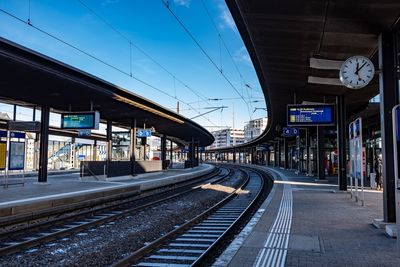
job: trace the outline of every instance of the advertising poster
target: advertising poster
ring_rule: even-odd
[[[350,123],[349,128],[349,146],[350,164],[350,175],[351,177],[355,177],[355,172],[354,174],[355,168],[355,161],[354,144],[354,135],[353,124],[355,123]]]
[[[361,123],[361,119],[357,119],[354,123],[354,145],[355,165],[355,178],[360,179],[362,179],[362,171],[363,161],[362,152],[362,148]]]
[[[25,142],[10,142],[9,162],[9,170],[22,170],[24,169],[25,157]]]
[[[6,142],[0,142],[0,170],[4,170],[6,167]]]

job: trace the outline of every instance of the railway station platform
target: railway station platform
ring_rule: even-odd
[[[114,177],[107,180],[81,179],[78,173],[54,175],[49,176],[48,183],[37,183],[35,177],[26,179],[24,186],[18,184],[4,188],[0,187],[0,224],[8,223],[23,217],[32,216],[56,210],[83,207],[86,205],[124,196],[128,197],[136,195],[143,191],[163,186],[198,177],[211,172],[215,168],[207,164],[203,164],[199,166],[191,169],[175,169],[159,172],[149,173],[132,176],[126,176]]]
[[[269,171],[275,180],[275,185],[269,196],[247,225],[231,244],[216,261],[213,266],[217,267],[224,266],[364,266],[399,266],[400,256],[396,251],[396,240],[385,235],[384,230],[375,228],[372,224],[373,219],[381,218],[383,213],[382,201],[383,195],[381,191],[365,190],[365,207],[351,199],[349,192],[342,192],[338,190],[338,186],[329,182],[320,182],[313,177],[307,177],[303,175],[297,175],[292,171],[288,171],[277,168],[261,167]]]

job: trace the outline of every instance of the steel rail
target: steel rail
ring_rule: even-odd
[[[18,242],[12,242],[0,244],[6,246],[0,247],[0,255],[11,254],[24,249],[30,248],[61,237],[82,231],[88,228],[104,224],[108,222],[116,220],[131,213],[134,213],[149,207],[163,203],[173,199],[200,189],[200,186],[196,186],[172,195],[168,194],[179,189],[185,188],[189,186],[193,186],[194,182],[189,185],[187,185],[154,195],[148,196],[153,198],[162,194],[167,194],[168,197],[164,197],[133,208],[129,208],[121,211],[116,211],[104,212],[101,214],[96,214],[86,218],[81,218],[82,215],[73,216],[69,219],[77,218],[77,220],[56,227],[52,229],[48,229],[41,233],[36,237],[29,239],[25,237],[25,241]],[[211,183],[216,183],[227,178],[228,177],[233,175],[233,169],[230,169],[228,173],[223,175]],[[220,172],[217,174],[201,181],[196,181],[196,183],[203,182],[214,178],[220,174]],[[53,222],[49,222],[49,224],[53,224]],[[92,214],[94,212],[87,212]],[[59,220],[65,220],[64,218]]]
[[[256,170],[242,167],[241,171],[246,170],[246,180],[241,186],[211,208],[163,236],[136,251],[112,265],[114,267],[130,266],[138,262],[138,266],[166,266],[169,264],[173,265],[192,266],[201,266],[206,261],[208,256],[214,253],[219,244],[242,222],[246,219],[261,198],[266,189],[266,175]],[[173,239],[180,236],[183,240],[184,233],[210,218],[220,210],[234,201],[239,192],[249,184],[251,173],[257,175],[260,179],[260,183],[254,197],[233,221],[230,225],[226,227],[212,243],[206,245],[207,249],[203,250],[189,249],[169,249],[169,245]],[[183,254],[187,251],[191,256],[167,256],[163,255],[155,256],[151,253],[157,249],[166,253],[171,251]],[[139,261],[146,257],[151,260],[152,257],[162,262],[145,262]],[[186,234],[188,236],[213,236],[217,236],[216,234],[212,235]],[[195,248],[197,243],[193,244],[183,244]],[[181,259],[185,263],[179,262],[174,262],[174,257],[178,260]],[[166,258],[168,261],[163,263],[161,259]],[[198,240],[202,241],[207,240],[200,237]],[[200,255],[193,255],[200,252],[201,251]],[[231,219],[235,217],[230,215]],[[158,249],[164,247],[166,249]],[[207,233],[207,230],[202,231]],[[224,212],[230,212],[228,210]]]

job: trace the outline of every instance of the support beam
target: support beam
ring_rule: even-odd
[[[163,170],[167,168],[166,160],[167,152],[167,146],[166,142],[167,140],[165,134],[161,136],[161,154],[162,168]]]
[[[305,129],[305,133],[306,151],[306,173],[307,175],[311,174],[310,165],[310,136],[309,129],[307,128]]]
[[[130,152],[131,170],[131,175],[136,175],[136,158],[135,153],[137,144],[136,143],[136,130],[137,132],[136,123],[136,119],[133,119],[131,123],[130,136]]]
[[[378,45],[379,57],[379,68],[381,72],[379,75],[380,99],[381,136],[382,138],[382,174],[384,191],[383,189],[384,222],[396,222],[395,205],[395,187],[393,147],[394,147],[392,133],[393,128],[391,111],[394,105],[398,104],[399,95],[398,88],[397,67],[396,56],[397,58],[396,43],[396,35],[392,32],[384,32],[379,37]]]
[[[338,158],[338,185],[340,191],[347,191],[347,177],[346,162],[347,164],[346,157],[346,118],[345,99],[344,95],[336,97],[337,121],[337,136]]]
[[[324,161],[325,157],[323,147],[323,140],[324,136],[323,131],[324,131],[324,127],[321,126],[317,126],[317,165],[318,179],[323,180],[325,179],[325,170]]]
[[[278,160],[277,158],[278,162],[278,167],[281,167],[281,143],[279,139],[278,141],[278,145],[277,143],[278,151]]]
[[[170,165],[171,169],[173,165],[173,143],[171,139],[170,141]]]
[[[107,145],[107,168],[106,173],[108,178],[109,171],[109,167],[110,163],[112,160],[112,121],[108,120],[107,123],[106,133]]]
[[[40,143],[39,161],[38,182],[41,183],[46,183],[47,181],[47,177],[48,155],[48,149],[49,127],[49,121],[50,111],[49,107],[45,106],[42,106],[41,111],[41,122]]]
[[[286,138],[284,140],[284,169],[288,169],[289,168],[289,164],[288,160],[289,158],[288,153],[289,155],[288,146],[288,142]]]

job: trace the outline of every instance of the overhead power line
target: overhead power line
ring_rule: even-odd
[[[176,99],[186,105],[199,114],[202,112],[199,111],[190,104],[180,99],[175,97],[161,89],[135,76],[114,65],[107,62],[76,46],[58,37],[53,34],[46,31],[34,25],[31,20],[29,22],[1,8],[0,7],[0,12],[1,12],[24,24],[25,24],[40,32],[69,47],[87,56],[104,65],[108,67],[141,83],[171,98]],[[214,123],[206,118],[211,124],[215,124]]]
[[[242,99],[246,105],[248,112],[250,118],[251,118],[251,114],[248,103],[247,102],[244,97],[234,85],[230,80],[218,66],[217,64],[205,50],[199,42],[183,22],[175,13],[170,7],[169,2],[164,0],[160,0],[174,18],[187,34],[190,37],[200,50],[218,71],[221,75]]]
[[[75,0],[77,1],[90,12],[94,15],[112,30],[116,33],[122,38],[128,42],[130,46],[130,51],[132,46],[134,47],[155,64],[171,76],[172,76],[174,80],[175,80],[181,84],[187,89],[193,93],[198,97],[203,99],[204,100],[208,99],[203,95],[189,86],[184,82],[181,80],[164,66],[155,59],[149,54],[140,47],[134,43],[131,39],[124,34],[122,33],[110,23],[86,4],[81,0]]]

